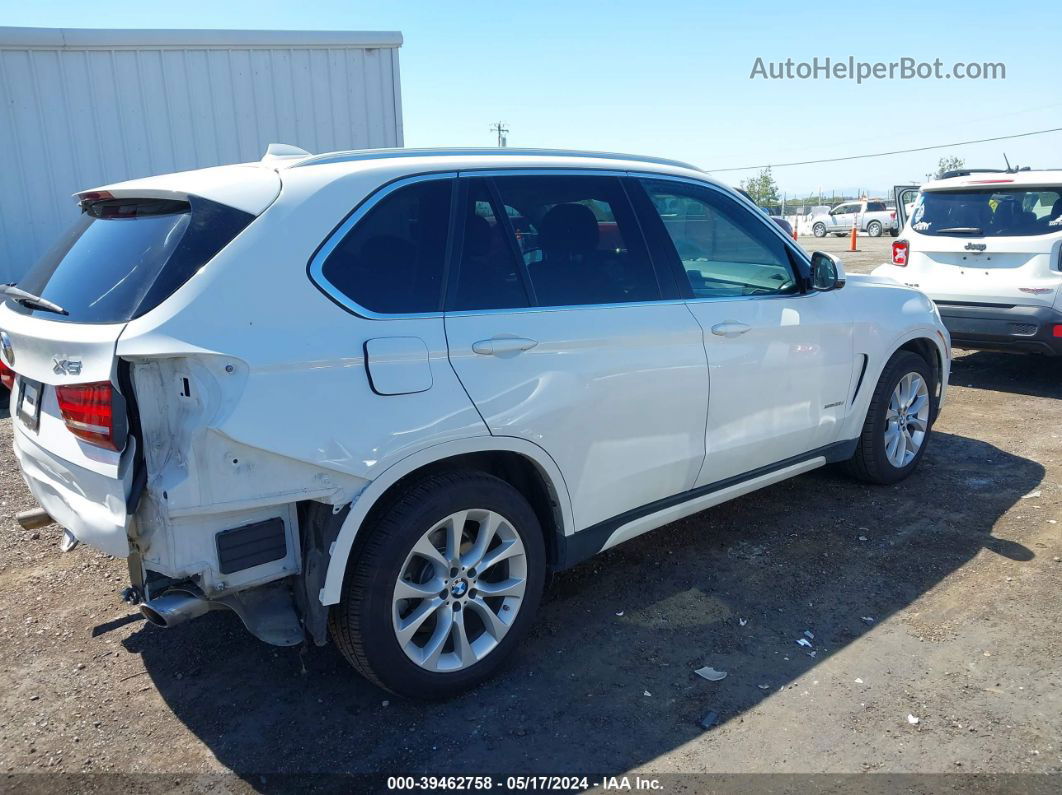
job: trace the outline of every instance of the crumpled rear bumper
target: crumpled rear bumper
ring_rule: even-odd
[[[129,553],[127,530],[129,518],[126,513],[126,499],[130,486],[130,466],[123,467],[123,479],[114,479],[69,463],[54,456],[27,436],[15,423],[14,432],[14,451],[29,490],[42,507],[62,526],[70,531],[80,541],[111,556],[126,557]]]

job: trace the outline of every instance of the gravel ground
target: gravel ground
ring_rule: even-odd
[[[411,703],[383,693],[354,675],[333,648],[275,649],[252,639],[231,614],[215,613],[168,632],[147,625],[117,597],[126,580],[124,563],[82,547],[63,555],[55,528],[24,532],[11,518],[31,504],[11,453],[11,419],[0,413],[0,772],[237,773],[244,788],[267,789],[274,774],[313,772],[494,773],[752,772],[1062,773],[1062,553],[1058,521],[1062,519],[1062,363],[976,352],[957,356],[949,399],[919,473],[898,487],[866,487],[827,470],[809,474],[643,536],[556,578],[532,633],[502,675],[463,697],[441,704]],[[850,271],[883,261],[892,238],[860,238],[862,264],[849,260]],[[721,682],[706,682],[691,672],[704,664],[729,672]],[[847,240],[807,238],[800,243],[827,251],[847,247]],[[719,713],[718,725],[706,732],[697,723],[709,710]]]

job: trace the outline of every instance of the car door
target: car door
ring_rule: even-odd
[[[570,495],[577,528],[586,528],[691,487],[703,461],[708,392],[707,364],[699,326],[675,293],[673,281],[661,287],[619,177],[597,173],[486,173],[463,174],[458,250],[453,256],[445,322],[452,366],[493,435],[521,437],[540,446],[558,463]]]
[[[893,187],[893,195],[895,200],[896,210],[897,229],[901,231],[906,224],[909,213],[908,208],[912,208],[917,198],[921,186],[913,185],[898,185]]]
[[[749,211],[722,190],[702,183],[646,178],[638,181],[646,196],[644,225],[654,248],[654,259],[671,263],[689,294],[688,307],[702,328],[708,360],[711,391],[706,432],[706,460],[694,486],[713,484],[802,456],[837,442],[853,378],[852,321],[837,293],[809,291],[803,274],[808,265],[797,250],[766,220]]]
[[[853,212],[855,208],[852,204],[842,204],[833,209],[830,214],[830,231],[835,232],[844,232],[850,229],[853,219]]]

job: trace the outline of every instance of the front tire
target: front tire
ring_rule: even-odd
[[[875,388],[854,456],[847,463],[847,470],[859,480],[877,484],[893,484],[905,479],[915,470],[925,453],[935,416],[935,387],[930,366],[921,356],[909,351],[898,351],[888,362]]]
[[[820,222],[813,225],[813,233],[816,238],[821,238],[826,236],[826,228],[824,224]]]
[[[546,562],[542,529],[532,508],[518,491],[501,479],[480,471],[457,471],[428,476],[404,490],[365,532],[371,534],[347,573],[341,600],[330,612],[330,633],[345,657],[362,675],[383,688],[414,698],[439,699],[455,695],[489,678],[513,651],[532,621],[542,595]]]
[[[868,224],[867,228],[867,232],[870,237],[880,237],[882,233],[882,224],[876,221],[873,221]]]

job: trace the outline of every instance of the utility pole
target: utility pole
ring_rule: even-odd
[[[507,134],[509,130],[501,120],[491,125],[490,129],[497,133],[497,147],[507,147]]]

